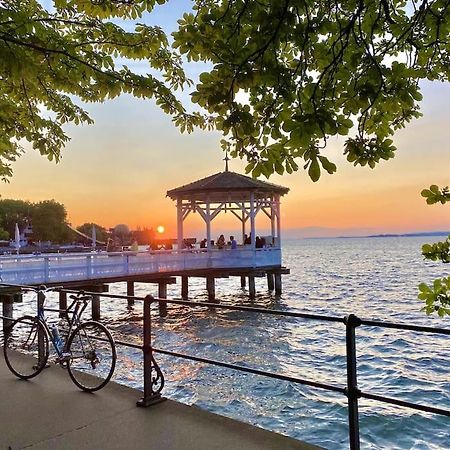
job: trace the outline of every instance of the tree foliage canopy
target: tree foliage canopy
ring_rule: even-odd
[[[21,230],[28,224],[31,224],[33,228],[33,237],[34,241],[51,241],[57,243],[61,243],[70,241],[72,236],[72,232],[67,225],[67,213],[64,205],[53,200],[47,200],[36,203],[21,200],[5,199],[0,199],[0,227],[7,231],[10,238],[14,237],[16,222]]]
[[[300,160],[314,182],[319,178],[322,169],[333,174],[337,166],[327,158],[324,148],[330,136],[352,134],[346,141],[344,150],[347,160],[355,165],[374,167],[379,161],[392,158],[396,149],[391,138],[394,132],[412,119],[420,116],[419,103],[422,98],[419,86],[420,79],[450,81],[450,13],[448,0],[354,0],[344,1],[300,0],[197,0],[194,13],[183,15],[178,32],[174,33],[175,45],[189,60],[212,63],[212,69],[202,74],[191,99],[215,116],[216,124],[228,139],[224,146],[231,145],[232,155],[248,159],[247,171],[251,171],[254,176],[296,171]]]
[[[315,182],[323,170],[333,174],[337,167],[327,156],[325,148],[330,136],[349,135],[343,151],[351,164],[374,167],[381,160],[392,158],[396,150],[392,138],[393,133],[419,114],[420,93],[419,80],[450,80],[450,28],[448,0],[351,0],[347,1],[297,0],[193,0],[194,12],[184,14],[174,35],[173,48],[161,27],[142,24],[145,15],[167,0],[50,0],[44,4],[43,0],[0,0],[0,178],[11,176],[11,164],[21,153],[21,140],[27,140],[43,155],[57,161],[68,138],[63,129],[65,123],[91,123],[88,113],[74,101],[99,102],[125,92],[140,98],[153,98],[181,129],[191,131],[193,127],[214,125],[224,133],[223,148],[231,150],[231,156],[248,159],[247,171],[255,176],[297,171],[302,164]],[[189,60],[207,62],[210,68],[201,75],[191,99],[210,114],[206,117],[198,113],[188,114],[173,92],[190,83],[183,70],[180,54]],[[130,60],[148,60],[150,74],[134,73],[125,63]],[[124,28],[127,20],[135,24],[133,32]]]
[[[195,125],[202,123],[200,114],[188,114],[172,92],[190,81],[185,77],[179,56],[171,50],[166,35],[160,27],[136,23],[133,31],[127,31],[119,25],[121,18],[135,21],[163,0],[116,1],[56,0],[45,2],[49,7],[45,8],[40,0],[0,0],[0,178],[6,179],[12,174],[11,164],[22,152],[21,141],[26,140],[38,151],[50,160],[59,160],[62,148],[69,139],[62,126],[69,122],[79,124],[92,122],[87,112],[75,102],[75,97],[85,102],[100,102],[126,92],[138,98],[154,98],[163,111],[171,115],[177,124],[189,130]],[[128,60],[148,60],[150,73],[138,74],[124,64]]]
[[[424,311],[428,314],[437,313],[441,317],[446,315],[450,315],[450,276],[434,280],[433,284],[429,285],[422,283],[419,286],[419,293],[418,297],[425,302]],[[425,258],[432,261],[439,261],[443,263],[450,263],[450,235],[445,241],[429,244],[422,245],[422,253]],[[448,186],[440,189],[437,185],[431,185],[429,189],[424,189],[421,194],[425,198],[429,205],[439,203],[444,204],[450,201],[450,191]]]

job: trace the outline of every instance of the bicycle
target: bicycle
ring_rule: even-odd
[[[22,379],[30,379],[38,375],[46,367],[49,356],[49,340],[53,344],[56,354],[55,363],[68,370],[69,375],[73,382],[81,389],[88,392],[94,392],[104,387],[110,380],[114,371],[117,357],[114,339],[108,329],[100,323],[95,321],[81,321],[82,315],[92,297],[83,293],[70,296],[73,301],[66,310],[43,308],[47,292],[56,289],[43,286],[38,288],[26,288],[41,295],[37,316],[26,315],[15,320],[7,330],[3,349],[6,363],[13,374]],[[53,311],[64,312],[68,327],[63,341],[56,325],[50,327],[45,316],[45,311]]]

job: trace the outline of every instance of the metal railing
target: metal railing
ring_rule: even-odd
[[[117,344],[142,350],[143,354],[144,388],[143,397],[137,402],[138,406],[149,406],[162,400],[161,393],[164,386],[164,376],[154,357],[156,353],[240,371],[339,393],[347,396],[349,432],[349,443],[352,450],[360,448],[359,418],[359,399],[363,398],[429,413],[450,417],[450,410],[416,403],[363,391],[358,388],[356,340],[356,328],[362,326],[377,327],[445,335],[450,335],[450,329],[429,327],[376,320],[368,320],[362,319],[353,314],[342,317],[268,309],[246,306],[229,305],[207,302],[196,302],[184,300],[156,298],[150,295],[142,297],[93,292],[84,292],[84,294],[114,299],[141,301],[143,305],[143,341],[142,345],[116,340]],[[151,340],[152,322],[152,314],[151,305],[156,302],[163,304],[170,304],[217,309],[240,311],[269,315],[316,321],[342,323],[345,327],[347,382],[345,386],[334,385],[303,378],[281,374],[216,360],[154,347]],[[76,290],[63,289],[58,292],[73,293],[80,293]]]

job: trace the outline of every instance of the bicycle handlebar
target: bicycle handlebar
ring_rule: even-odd
[[[76,301],[78,300],[83,301],[87,301],[92,300],[92,296],[91,295],[87,295],[83,293],[81,293],[77,295],[70,295],[69,298],[74,300]]]

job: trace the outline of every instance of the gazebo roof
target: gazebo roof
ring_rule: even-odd
[[[167,196],[174,200],[179,198],[186,199],[199,199],[203,200],[208,196],[213,200],[228,200],[229,198],[233,200],[237,198],[244,199],[250,192],[254,192],[256,197],[265,197],[269,194],[278,194],[283,195],[289,192],[289,188],[255,179],[244,175],[229,171],[223,171],[180,187],[167,191]]]

